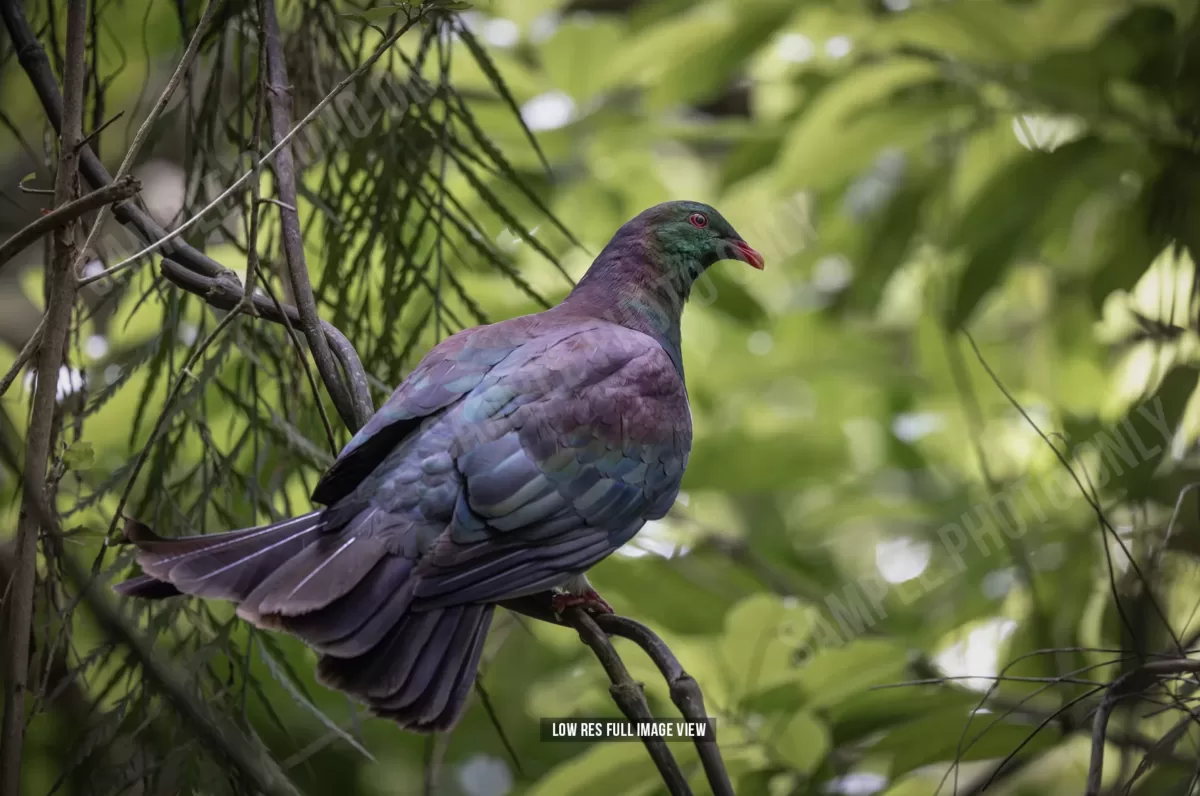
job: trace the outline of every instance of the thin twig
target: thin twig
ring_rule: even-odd
[[[140,451],[113,515],[108,534],[109,539],[113,537],[117,524],[124,516],[124,509],[139,475],[149,457],[151,451],[171,416],[173,405],[181,393],[184,385],[193,378],[192,370],[207,350],[218,338],[222,332],[241,315],[242,306],[239,302],[216,326],[196,348],[185,362],[175,383],[165,400],[161,411],[147,441]]]
[[[414,16],[402,27],[384,41],[370,57],[344,78],[296,124],[262,157],[262,162],[270,162],[285,147],[289,144],[293,137],[310,124],[341,91],[368,69],[406,32],[419,20],[420,16]],[[144,248],[93,277],[89,281],[113,275],[145,256],[158,250],[173,242],[213,209],[218,207],[236,191],[246,183],[253,174],[252,170],[244,173],[222,192],[175,229],[156,238]]]
[[[36,351],[46,326],[46,318],[44,314],[36,329],[27,341],[7,372],[0,379],[0,398],[6,393],[17,376]]]
[[[162,92],[135,135],[113,179],[119,183],[130,173],[134,162],[151,130],[189,69],[199,49],[199,45],[217,9],[223,0],[210,0],[207,4],[196,30],[173,74]],[[105,218],[103,208],[89,231],[82,250],[83,255],[89,249]],[[79,145],[84,146],[86,139]]]
[[[964,358],[956,340],[948,332],[943,334],[943,341],[956,390],[959,394],[972,448],[989,497],[994,502],[1003,490],[993,474],[983,443],[984,421],[983,412],[969,376]],[[1033,617],[1032,622],[1038,647],[1053,648],[1053,640],[1047,616],[1046,607],[1042,599],[1028,551],[1019,538],[1013,538],[1008,534],[1016,519],[1006,501],[999,501],[997,512],[1004,527],[999,535],[1029,593]],[[1052,660],[1055,668],[1062,668],[1057,660]]]
[[[424,769],[423,796],[436,796],[443,764],[451,736],[447,734],[437,734],[426,738],[427,752]]]
[[[77,219],[86,213],[129,198],[140,190],[140,184],[131,178],[126,177],[83,196],[57,208],[38,218],[0,245],[0,269],[11,258],[43,236]]]
[[[25,708],[36,579],[39,520],[30,507],[31,498],[46,503],[47,474],[54,431],[58,384],[77,288],[72,266],[76,252],[74,221],[58,225],[52,238],[45,321],[46,328],[38,352],[37,380],[26,441],[25,463],[26,479],[30,486],[23,498],[18,526],[16,568],[8,600],[8,655],[4,684],[5,705],[0,733],[0,796],[17,796],[21,791],[21,768],[26,719]],[[78,145],[82,137],[86,43],[87,0],[70,0],[68,7],[64,82],[65,112],[55,184],[55,207],[68,205],[79,191]]]
[[[319,314],[309,278],[299,217],[295,209],[297,202],[295,166],[292,147],[287,143],[292,122],[292,101],[287,69],[283,55],[278,22],[274,0],[259,0],[260,47],[266,49],[267,74],[258,76],[260,81],[266,81],[266,101],[272,142],[280,148],[272,163],[279,197],[290,209],[281,209],[282,244],[295,303],[301,318],[300,328],[308,342],[317,370],[339,413],[348,426],[363,426],[373,412],[372,405],[355,405],[351,393],[343,381],[321,328]]]
[[[163,274],[174,284],[199,296],[211,306],[229,310],[240,301],[243,291],[234,272],[174,236],[170,236],[133,202],[124,202],[114,207],[114,215],[118,221],[128,227],[145,243],[155,242],[164,251]],[[0,15],[13,42],[20,63],[30,79],[52,126],[61,129],[63,115],[62,100],[49,60],[31,30],[18,0],[0,0]],[[322,327],[339,362],[348,379],[356,404],[371,405],[370,383],[355,349],[338,328],[322,320]],[[254,296],[254,307],[260,316],[276,323],[299,322],[299,315],[295,308],[285,304],[277,305],[264,297]],[[91,149],[85,146],[81,150],[81,169],[84,176],[95,189],[113,182],[112,178]],[[346,85],[378,58],[400,36],[401,31],[380,47],[370,61],[345,79],[292,132],[298,131]],[[217,200],[222,200],[253,172],[249,173]]]
[[[1152,585],[1146,577],[1125,542],[1106,516],[1098,500],[1087,490],[1067,458],[1052,442],[1007,388],[987,362],[971,334],[964,331],[963,335],[971,347],[979,363],[999,390],[1055,455],[1068,473],[1096,515],[1101,527],[1101,540],[1107,551],[1107,543],[1103,537],[1106,530],[1123,553],[1129,566],[1143,586],[1147,600],[1168,632],[1178,652],[1183,655],[1184,648],[1158,600]],[[1116,606],[1125,627],[1132,628],[1118,599]],[[1111,586],[1115,596],[1115,582]]]
[[[84,136],[79,145],[80,147],[88,145],[99,136],[99,134],[121,118],[124,114],[124,111],[120,111],[102,123],[100,125]]]
[[[1200,660],[1180,658],[1179,659],[1151,661],[1120,676],[1110,684],[1097,710],[1093,724],[1091,756],[1085,792],[1085,796],[1099,796],[1103,777],[1103,766],[1108,722],[1118,700],[1131,694],[1131,689],[1140,691],[1147,677],[1154,680],[1166,675],[1200,672]]]
[[[0,0],[0,15],[11,38],[20,64],[25,71],[41,102],[49,122],[56,131],[61,131],[63,120],[63,101],[49,59],[30,27],[19,0]],[[163,247],[165,253],[199,273],[214,277],[231,271],[184,242],[173,240]],[[167,234],[152,218],[133,203],[127,202],[116,207],[114,214],[118,221],[130,227],[144,241],[156,241]],[[82,173],[94,190],[111,183],[113,179],[90,147],[84,146],[80,151]]]
[[[623,637],[635,643],[647,653],[668,684],[672,701],[686,718],[693,721],[708,721],[702,694],[698,684],[683,668],[665,642],[646,626],[629,618],[616,615],[591,615],[577,608],[569,610],[562,617],[553,611],[551,592],[537,594],[500,603],[506,609],[540,621],[573,627],[598,658],[613,682],[610,692],[620,708],[632,720],[644,720],[649,717],[647,705],[645,714],[635,713],[640,709],[637,700],[646,705],[641,684],[632,680],[606,634]],[[711,789],[715,796],[731,796],[734,792],[717,743],[696,739],[696,746]],[[661,762],[655,747],[646,742],[647,747],[666,784],[671,788],[673,773],[678,771],[678,765],[668,751],[666,760]]]

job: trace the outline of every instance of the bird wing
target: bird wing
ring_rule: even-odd
[[[487,326],[467,329],[445,339],[431,350],[397,388],[386,402],[353,437],[315,487],[312,497],[314,502],[329,506],[346,497],[430,416],[447,408],[474,390],[494,368],[524,349],[539,349],[551,344],[570,329],[560,326],[548,326],[540,315],[515,318]]]
[[[414,569],[414,608],[497,601],[542,591],[595,564],[628,541],[647,520],[664,516],[676,497],[691,445],[691,421],[683,382],[666,352],[648,336],[608,323],[587,333],[563,338],[524,367],[486,380],[467,401],[514,406],[499,434],[464,407],[463,432],[481,435],[458,455],[455,463],[463,482],[451,522]],[[521,398],[505,404],[500,398],[515,392]]]

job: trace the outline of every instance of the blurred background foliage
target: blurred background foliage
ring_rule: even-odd
[[[703,687],[738,794],[811,794],[1053,794],[1082,792],[1096,688],[1148,656],[1195,646],[1199,625],[1196,431],[1200,430],[1193,256],[1200,243],[1200,48],[1196,0],[481,0],[440,26],[417,28],[351,88],[356,101],[319,118],[302,152],[305,247],[321,312],[357,346],[380,400],[434,342],[456,329],[538,310],[560,299],[620,224],[650,204],[683,197],[714,203],[768,260],[763,274],[721,263],[698,288],[683,324],[696,443],[678,506],[594,572],[593,582],[618,611],[653,625]],[[306,509],[308,489],[347,435],[324,397],[336,440],[331,447],[302,365],[283,328],[242,320],[212,344],[189,373],[181,368],[221,317],[160,278],[155,262],[86,288],[60,383],[59,502],[70,553],[110,578],[130,570],[127,550],[111,546],[119,506],[170,534],[241,527]],[[402,733],[314,683],[314,655],[289,638],[247,630],[226,605],[127,606],[209,704],[253,730],[305,792],[569,796],[666,793],[640,744],[541,744],[537,717],[616,715],[602,670],[571,631],[504,616],[492,631],[481,680],[519,766],[478,699],[453,735],[434,741]],[[225,793],[246,790],[234,771],[208,756],[123,653],[106,642],[52,561],[41,561],[24,793]],[[254,3],[227,2],[189,80],[158,125],[137,169],[146,208],[168,228],[189,217],[250,166],[257,52]],[[99,0],[89,34],[95,54],[85,131],[121,114],[92,141],[113,166],[177,62],[202,10],[198,2]],[[1187,712],[1195,685],[1182,680],[1116,712],[1107,775],[1141,796],[1194,793],[1200,734]],[[398,19],[393,5],[296,0],[280,6],[298,118],[368,56]],[[27,224],[49,200],[18,187],[50,188],[45,118],[7,38],[0,39],[0,239]],[[33,246],[0,278],[0,366],[8,368],[40,317],[43,249]],[[245,275],[246,197],[187,240]],[[281,297],[278,214],[266,205],[259,245],[264,281]],[[660,715],[674,715],[662,680],[637,650],[617,643]],[[26,3],[32,24],[53,54],[62,45],[62,4]],[[91,270],[113,264],[133,248],[114,225]],[[18,480],[3,475],[4,534],[17,525]],[[26,416],[31,383],[19,380],[2,401],[12,417]],[[700,793],[707,788],[691,747],[672,746]],[[146,463],[131,483],[137,454],[152,441]]]

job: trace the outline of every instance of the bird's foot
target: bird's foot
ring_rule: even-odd
[[[568,608],[577,606],[590,613],[609,614],[615,613],[612,608],[594,589],[589,589],[579,594],[565,593],[556,594],[553,599],[553,609],[555,613],[561,616]]]

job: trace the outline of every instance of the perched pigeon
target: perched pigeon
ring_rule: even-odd
[[[132,520],[125,527],[144,573],[117,586],[121,593],[152,598],[182,593],[237,602],[239,616],[261,627],[290,631],[321,654],[318,672],[323,682],[365,701],[374,712],[416,731],[446,730],[456,722],[469,693],[496,603],[554,589],[556,611],[571,605],[611,611],[582,574],[631,539],[647,520],[664,517],[675,499],[689,454],[692,432],[680,347],[680,315],[694,281],[718,259],[739,259],[761,270],[764,261],[712,207],[682,200],[651,207],[621,227],[568,297],[551,310],[457,333],[435,346],[340,454],[311,497],[326,508],[274,524],[220,534],[164,539]]]

